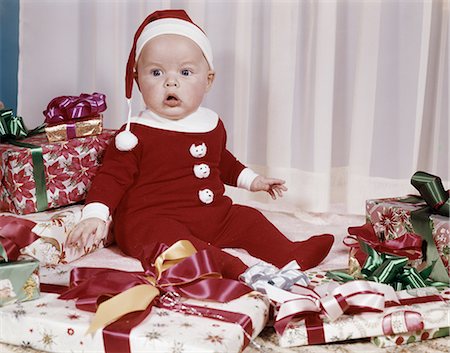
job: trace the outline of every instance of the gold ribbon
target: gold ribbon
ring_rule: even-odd
[[[194,246],[188,240],[180,240],[159,255],[155,261],[155,267],[157,275],[157,280],[151,276],[147,277],[149,283],[135,286],[101,303],[98,307],[95,315],[87,331],[87,334],[93,334],[99,329],[104,327],[114,322],[126,314],[132,312],[145,310],[156,297],[161,293],[157,287],[157,283],[163,272],[187,258],[193,255],[197,252]],[[201,278],[209,277],[221,278],[221,274],[209,274]],[[171,284],[161,285],[161,287],[176,284],[172,283]]]

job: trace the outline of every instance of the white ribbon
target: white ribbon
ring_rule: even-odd
[[[307,286],[309,283],[309,279],[304,273],[300,271],[300,267],[297,262],[293,260],[280,269],[269,264],[261,262],[247,269],[240,277],[246,284],[259,291],[265,293],[267,285],[276,287],[288,291],[295,285]]]

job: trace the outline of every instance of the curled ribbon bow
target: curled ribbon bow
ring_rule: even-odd
[[[306,286],[309,284],[309,279],[304,273],[300,271],[300,267],[297,262],[293,260],[280,269],[266,263],[259,263],[250,267],[239,278],[254,289],[263,292],[266,283],[270,284],[285,290],[290,290],[293,285],[298,284]]]
[[[55,124],[77,119],[86,118],[99,115],[102,112],[106,110],[106,95],[99,93],[94,93],[92,94],[82,94],[79,96],[60,96],[52,99],[43,113],[45,117],[45,122],[49,124]]]

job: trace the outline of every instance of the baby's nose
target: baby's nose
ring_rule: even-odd
[[[170,78],[166,80],[164,85],[166,86],[164,87],[177,87],[179,86],[178,82],[174,79],[173,79]]]

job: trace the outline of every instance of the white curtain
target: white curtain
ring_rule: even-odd
[[[43,121],[42,111],[55,96],[97,92],[106,93],[108,108],[104,115],[106,128],[119,128],[126,118],[126,104],[124,96],[124,80],[125,66],[135,29],[147,15],[157,9],[182,8],[205,30],[212,43],[217,74],[213,88],[204,104],[220,114],[228,130],[228,146],[240,160],[262,174],[286,179],[289,192],[274,207],[291,207],[318,212],[334,210],[363,214],[365,198],[402,195],[414,191],[408,180],[417,169],[440,175],[448,188],[449,173],[450,55],[449,4],[447,0],[424,1],[380,0],[257,1],[247,0],[175,1],[91,0],[21,0],[20,5],[20,42],[18,114],[24,117],[28,127],[34,127]],[[229,189],[229,194],[242,203],[251,198],[272,203],[265,195]],[[143,107],[136,88],[133,94],[135,113]]]

